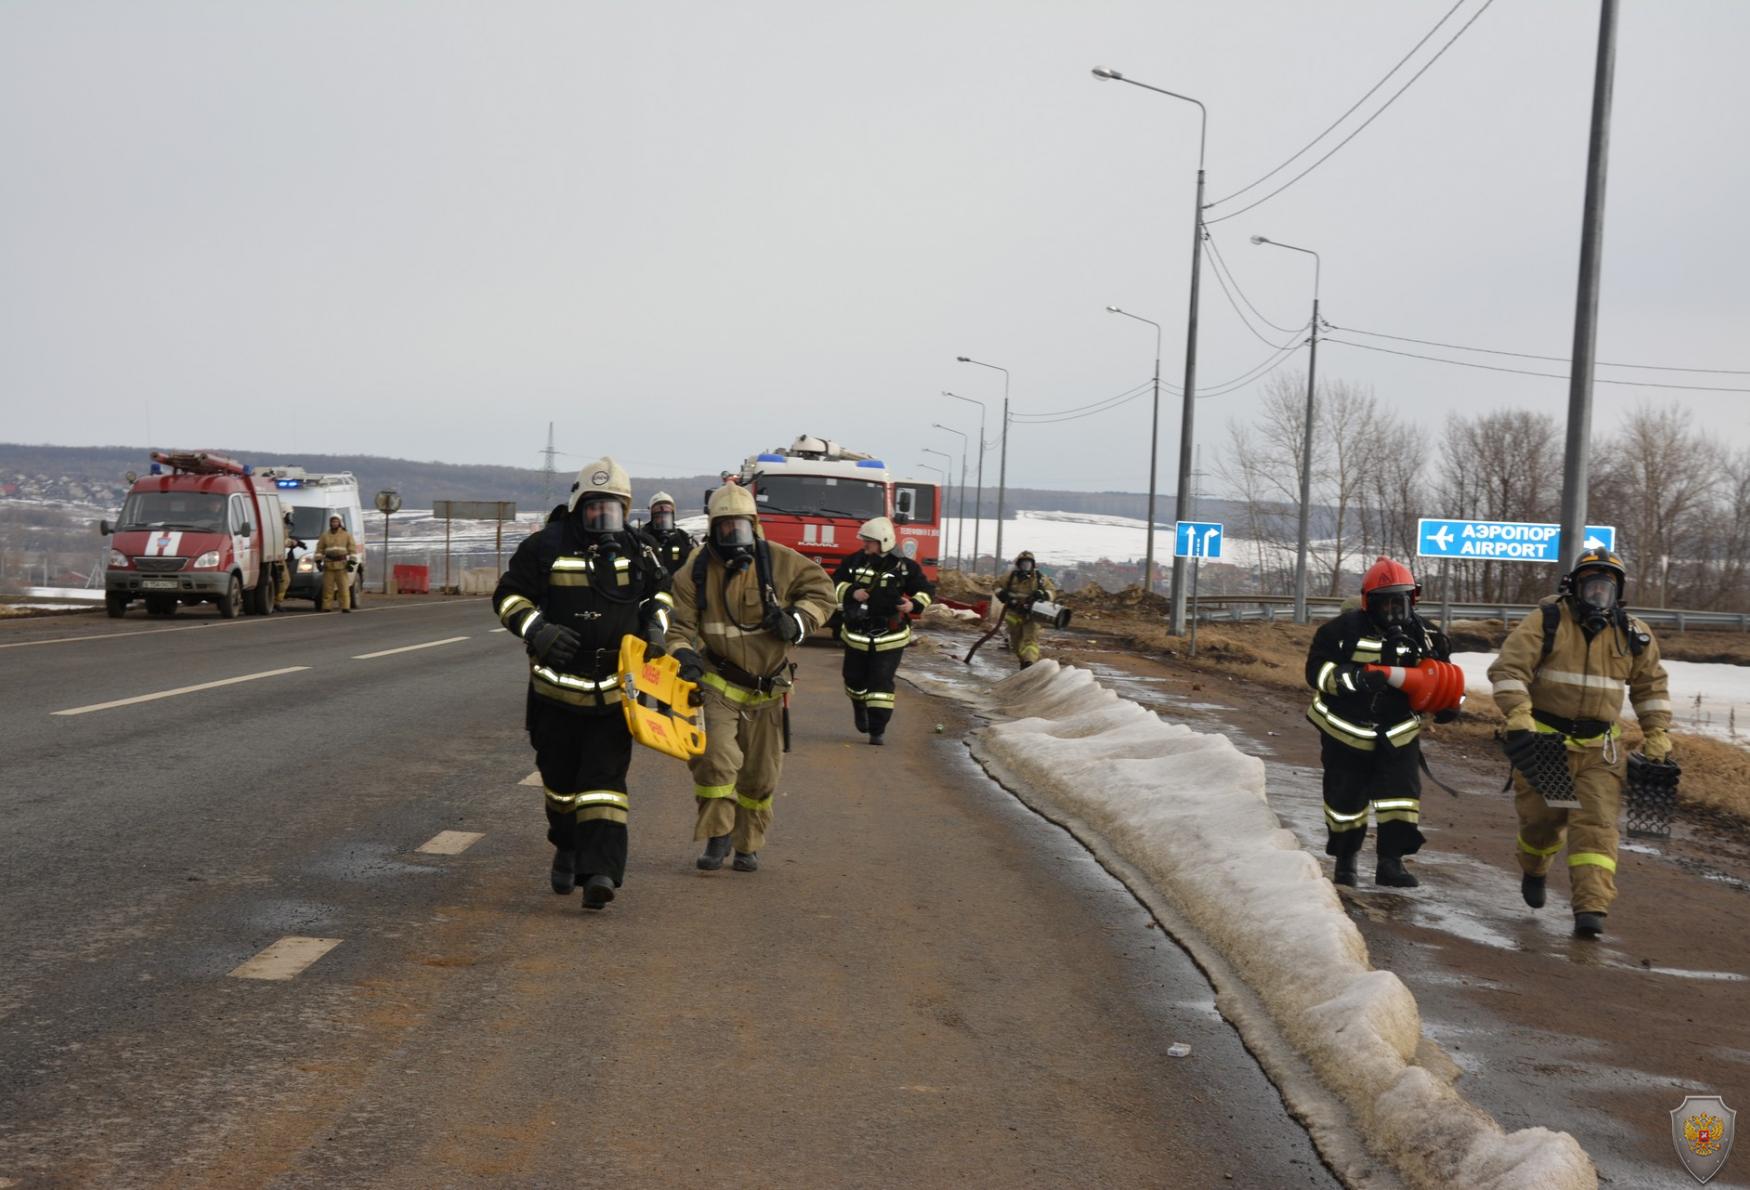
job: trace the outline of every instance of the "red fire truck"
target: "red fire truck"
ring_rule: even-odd
[[[886,515],[894,521],[899,552],[920,565],[930,582],[937,581],[940,561],[941,505],[935,483],[895,477],[881,460],[824,439],[802,435],[790,446],[748,456],[734,479],[751,489],[759,506],[761,523],[768,539],[790,547],[822,565],[830,574],[844,558],[858,551],[857,529],[869,519]]]
[[[121,617],[132,600],[142,600],[149,615],[172,615],[182,603],[215,602],[222,617],[272,613],[277,581],[285,566],[285,515],[272,481],[255,478],[248,467],[228,458],[203,452],[153,453],[150,474],[134,481],[116,523],[100,521],[100,532],[113,537],[106,570],[106,607],[110,617]]]

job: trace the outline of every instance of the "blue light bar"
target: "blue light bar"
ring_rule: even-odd
[[[160,464],[156,462],[150,463],[149,474],[154,475],[162,475],[162,468]]]
[[[762,453],[757,456],[757,461],[762,462],[772,462],[783,463],[787,462],[787,457],[781,454],[767,453]]]
[[[276,487],[283,489],[294,489],[301,488],[303,480],[295,479],[276,479]]]
[[[885,469],[885,463],[877,459],[869,459],[865,460],[859,460],[855,465],[860,468],[877,469]]]

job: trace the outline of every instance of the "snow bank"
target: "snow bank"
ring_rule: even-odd
[[[1050,798],[1099,834],[1204,936],[1262,1003],[1274,1024],[1348,1110],[1370,1148],[1413,1185],[1556,1190],[1597,1187],[1595,1169],[1576,1141],[1569,1135],[1535,1127],[1509,1135],[1416,1057],[1425,1043],[1415,998],[1394,974],[1371,969],[1365,945],[1315,858],[1303,851],[1267,805],[1263,762],[1238,751],[1229,739],[1171,723],[1099,685],[1089,672],[1047,660],[996,684],[983,701],[987,710],[1014,717],[978,732],[974,753],[1004,777]]]
[[[1740,745],[1750,744],[1750,666],[1665,660],[1673,709],[1673,729],[1712,737]],[[1491,684],[1487,676],[1488,667],[1495,661],[1496,653],[1456,653],[1451,660],[1465,671],[1467,689],[1472,697],[1490,698]],[[1634,721],[1633,710],[1625,698],[1623,718]]]

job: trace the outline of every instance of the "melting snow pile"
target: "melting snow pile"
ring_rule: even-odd
[[[1048,796],[1100,834],[1203,934],[1261,1000],[1277,1027],[1348,1109],[1370,1146],[1415,1185],[1553,1189],[1597,1187],[1593,1165],[1573,1137],[1538,1127],[1509,1134],[1415,1058],[1422,1041],[1419,1011],[1411,993],[1394,974],[1371,969],[1364,942],[1314,858],[1301,849],[1266,803],[1264,763],[1237,750],[1229,739],[1172,724],[1103,687],[1086,671],[1044,661],[995,685],[986,701],[990,709],[1015,718],[980,731],[975,751],[1003,775]]]

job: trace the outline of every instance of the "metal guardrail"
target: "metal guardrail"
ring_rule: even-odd
[[[1195,615],[1200,623],[1292,620],[1293,598],[1287,596],[1217,595],[1198,597]],[[1682,632],[1694,628],[1732,629],[1750,633],[1750,613],[1701,611],[1684,609],[1631,608],[1630,613],[1654,628],[1667,628]],[[1422,604],[1422,610],[1443,623],[1456,619],[1496,619],[1512,623],[1532,613],[1537,605],[1493,603],[1458,603],[1444,604],[1430,601]],[[1333,613],[1344,601],[1343,597],[1308,597],[1309,609],[1328,609]]]

